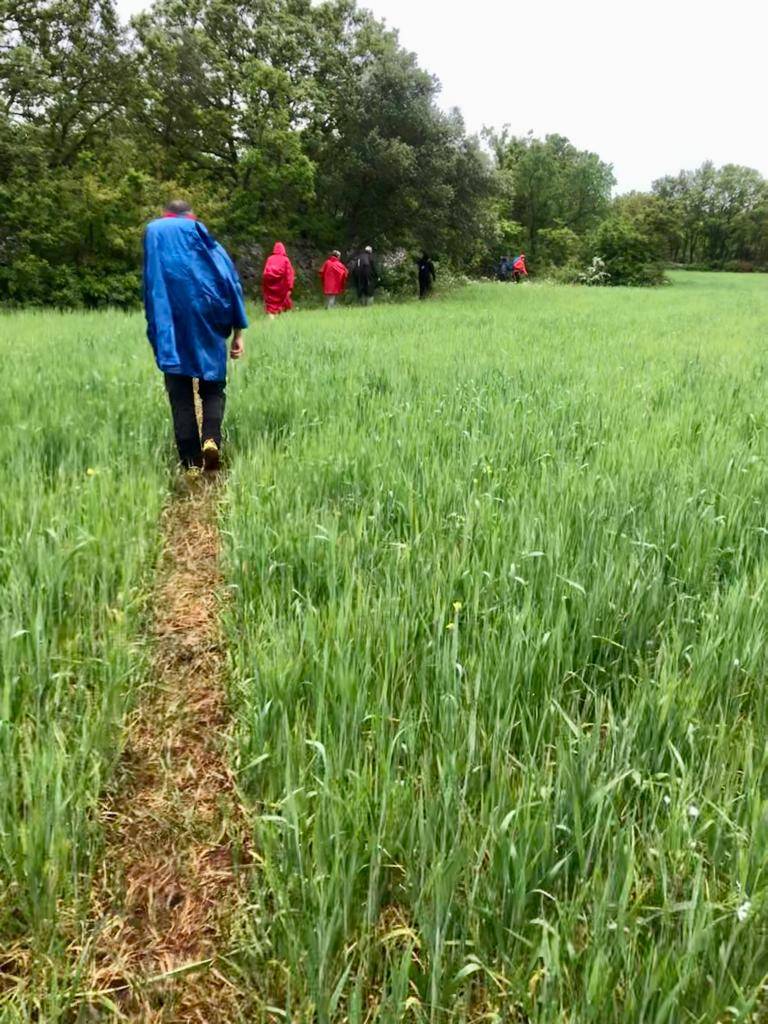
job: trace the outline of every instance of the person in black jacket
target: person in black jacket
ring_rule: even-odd
[[[363,305],[368,306],[373,304],[375,291],[378,280],[378,274],[373,257],[373,251],[371,246],[367,246],[363,252],[355,255],[348,265],[349,274],[356,291],[358,299]]]
[[[428,254],[425,251],[417,262],[418,270],[419,294],[420,301],[425,299],[428,295],[436,278],[436,273],[434,265]]]

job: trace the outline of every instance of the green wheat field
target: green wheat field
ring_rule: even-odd
[[[231,763],[252,828],[256,863],[222,969],[245,994],[248,1021],[362,1022],[712,1022],[768,1020],[768,651],[768,280],[760,276],[680,273],[667,288],[647,290],[474,285],[427,303],[296,313],[271,323],[255,315],[243,362],[232,366],[226,427],[229,470],[220,495]],[[176,488],[167,401],[137,314],[22,312],[0,318],[5,373],[0,413],[0,1018],[4,1023],[90,1020],[77,1009],[88,895],[103,850],[97,810],[119,760],[124,718],[148,684],[151,591],[161,543],[160,514]]]

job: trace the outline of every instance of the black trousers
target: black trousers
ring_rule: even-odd
[[[165,384],[171,407],[176,443],[180,461],[185,467],[202,466],[201,432],[202,442],[211,439],[221,446],[221,431],[226,399],[226,381],[198,381],[198,391],[202,406],[202,432],[199,428],[195,406],[194,378],[181,375],[165,374]]]

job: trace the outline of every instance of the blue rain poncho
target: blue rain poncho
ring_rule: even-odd
[[[213,238],[202,223],[190,217],[167,215],[148,224],[144,237],[144,296],[148,335],[159,369],[166,373],[184,375],[210,381],[226,380],[227,339],[233,329],[241,329],[248,326],[241,283],[231,258]]]

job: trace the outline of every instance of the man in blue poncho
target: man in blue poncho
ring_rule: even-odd
[[[230,357],[237,360],[244,352],[242,330],[248,326],[241,283],[231,258],[195,217],[189,204],[182,200],[174,200],[166,207],[162,218],[152,221],[145,230],[143,281],[148,336],[159,368],[163,373],[171,407],[177,448],[182,465],[190,469],[195,467],[216,470],[220,465],[221,429],[225,405],[227,341],[231,333]],[[202,405],[202,437],[196,415],[194,397],[194,379],[198,379],[198,390]]]

